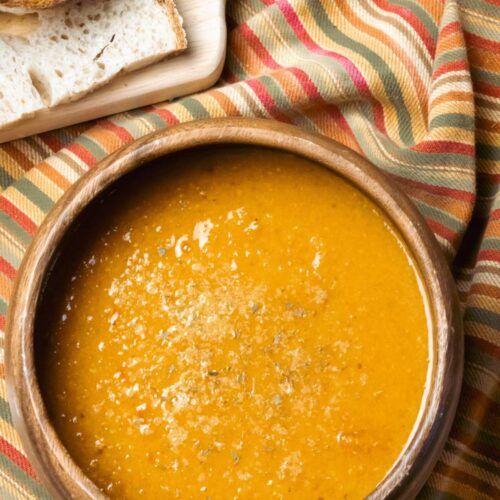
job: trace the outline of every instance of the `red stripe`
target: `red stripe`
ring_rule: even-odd
[[[0,272],[2,273],[9,278],[9,279],[14,280],[15,277],[17,272],[15,268],[6,260],[1,256],[0,257]]]
[[[490,355],[500,360],[500,345],[496,345],[496,344],[487,340],[477,337],[466,335],[464,341],[465,345],[465,349],[467,352],[471,352],[474,350],[486,352]]]
[[[89,167],[93,166],[97,160],[87,149],[80,145],[76,143],[71,143],[65,148],[74,154],[85,163]]]
[[[455,71],[459,71],[463,70],[468,71],[469,67],[468,66],[468,62],[465,60],[460,60],[456,61],[451,61],[443,64],[432,73],[432,79],[435,80],[440,76],[446,73]]]
[[[50,133],[47,133],[39,135],[39,137],[53,152],[57,152],[58,151],[63,147],[63,143],[59,140],[55,134]]]
[[[28,233],[32,235],[36,232],[37,226],[34,222],[4,197],[0,197],[0,210],[2,211],[11,218],[21,227]]]
[[[0,315],[0,329],[1,331],[5,331],[6,319],[7,318],[3,315]]]
[[[451,243],[453,243],[457,233],[440,223],[430,218],[426,218],[425,220],[434,233],[446,239]]]
[[[449,23],[441,29],[440,29],[439,33],[439,37],[441,40],[448,36],[452,34],[460,33],[461,28],[461,24],[457,21],[454,21]]]
[[[36,476],[28,459],[15,448],[0,436],[0,452],[7,457],[21,469],[34,479],[38,480],[37,476]]]
[[[405,178],[389,173],[389,176],[394,178],[400,183],[406,186],[429,192],[441,196],[445,196],[473,204],[475,200],[475,194],[466,191],[434,185],[426,184],[418,181]]]
[[[175,116],[173,113],[166,109],[153,107],[154,113],[155,113],[168,124],[173,125],[179,123],[179,121]]]
[[[490,213],[489,218],[490,221],[494,221],[498,219],[500,220],[500,208],[497,208]]]
[[[310,78],[305,71],[295,67],[292,67],[287,70],[295,76],[299,83],[310,99],[314,100],[318,100],[324,103],[324,101],[317,88],[313,81]]]
[[[410,149],[420,152],[433,153],[446,153],[459,154],[473,157],[475,153],[475,146],[470,144],[466,144],[458,142],[452,141],[435,140],[431,141],[423,141],[417,144]]]
[[[495,53],[500,53],[500,42],[499,42],[484,38],[475,34],[469,32],[465,32],[465,37],[468,45],[472,45]]]
[[[279,69],[281,66],[276,62],[268,51],[264,46],[259,39],[247,24],[244,24],[240,26],[239,30],[246,39],[250,46],[264,64],[270,68],[275,69]]]
[[[396,14],[407,22],[415,31],[419,36],[428,50],[429,54],[433,57],[436,49],[435,41],[422,22],[410,9],[393,4],[386,0],[375,0],[375,3],[384,10]]]
[[[373,107],[374,117],[374,123],[379,130],[386,133],[383,110],[383,108],[373,95],[370,90],[367,82],[355,65],[347,58],[340,54],[329,50],[324,49],[316,44],[310,37],[300,20],[298,16],[290,5],[287,0],[279,0],[279,7],[285,17],[299,39],[307,48],[315,53],[327,56],[338,61],[344,68],[353,82],[356,88],[363,94],[369,97]]]
[[[492,172],[491,173],[487,172],[478,172],[478,176],[479,180],[484,182],[496,184],[500,184],[500,173],[497,174]]]
[[[290,118],[280,111],[276,106],[272,96],[267,90],[263,84],[259,80],[253,79],[245,82],[250,86],[271,116],[277,120],[289,123],[291,122]]]
[[[500,250],[494,250],[491,249],[487,250],[483,250],[479,252],[478,256],[478,260],[487,260],[496,261],[500,262]]]
[[[500,87],[483,81],[479,81],[477,80],[473,82],[474,88],[475,91],[482,94],[488,95],[493,97],[500,98]]]
[[[104,120],[99,122],[99,126],[114,133],[123,143],[131,142],[134,138],[124,127],[117,125],[109,120]]]

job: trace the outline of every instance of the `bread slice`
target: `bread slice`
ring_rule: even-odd
[[[0,37],[14,52],[47,107],[74,100],[106,83],[122,71],[132,71],[184,50],[187,44],[180,17],[172,0],[69,0],[63,4],[50,9],[38,11],[38,27],[30,33],[20,36],[4,35]],[[0,114],[0,126],[7,122]]]
[[[44,103],[36,90],[33,86],[28,72],[21,60],[14,50],[6,44],[0,38],[0,123],[8,123],[31,115],[44,107]]]
[[[0,0],[0,5],[5,5],[9,7],[18,7],[30,9],[41,9],[55,6],[56,5],[62,3],[67,0]]]

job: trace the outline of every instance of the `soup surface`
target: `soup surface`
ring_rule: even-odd
[[[370,492],[385,475],[403,449],[418,414],[426,380],[429,334],[424,300],[415,268],[398,234],[370,200],[330,171],[293,155],[258,148],[228,147],[185,152],[155,163],[127,177],[86,213],[62,252],[47,283],[38,321],[38,366],[43,396],[57,433],[77,463],[109,497],[123,498],[361,498]]]

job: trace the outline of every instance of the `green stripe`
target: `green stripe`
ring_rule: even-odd
[[[7,170],[6,171],[4,166],[0,166],[0,187],[3,189],[7,188],[10,185],[15,181],[15,178],[11,176]]]
[[[4,299],[0,297],[0,313],[1,315],[5,315],[7,314],[8,306]]]
[[[153,127],[155,131],[160,130],[165,128],[167,124],[157,113],[153,112],[150,112],[145,115],[148,123]]]
[[[474,81],[483,81],[489,83],[493,85],[500,86],[500,74],[489,71],[483,68],[472,65],[471,70],[472,77]]]
[[[480,24],[470,23],[467,24],[466,31],[479,36],[484,39],[491,40],[497,40],[499,36],[497,27],[493,25],[489,25],[484,22]],[[499,7],[493,7],[498,10]]]
[[[366,46],[350,38],[330,23],[327,13],[319,2],[311,4],[310,8],[311,12],[317,24],[328,38],[335,42],[348,48],[360,55],[371,64],[373,68],[379,75],[387,95],[394,107],[398,118],[398,127],[400,139],[407,145],[414,143],[413,131],[411,127],[411,118],[405,103],[399,82],[388,65],[381,57]]]
[[[30,244],[32,240],[32,236],[27,232],[16,222],[9,216],[2,211],[0,211],[0,223],[5,229],[5,230],[26,246]]]
[[[486,238],[488,239],[484,239],[481,243],[481,250],[493,249],[494,250],[500,250],[500,239]]]
[[[77,138],[76,143],[80,145],[88,151],[96,160],[100,160],[104,158],[108,155],[108,152],[100,146],[100,144],[92,140],[86,135],[82,134]]]
[[[144,118],[145,115],[141,108],[129,111],[123,114],[118,116],[117,119],[112,118],[111,120],[115,125],[120,127],[126,130],[130,134],[133,139],[137,139],[144,136],[148,132],[144,130],[145,126],[142,122],[141,118]]]
[[[498,23],[499,11],[498,6],[493,5],[483,0],[477,0],[469,1],[465,2],[465,4],[470,10],[490,16],[492,22]],[[498,36],[498,30],[491,39],[496,40]],[[475,23],[467,23],[468,30],[470,25],[472,25]],[[481,26],[482,27],[484,23],[482,23]]]
[[[431,129],[443,127],[452,127],[461,128],[467,130],[473,130],[475,126],[475,122],[474,117],[465,114],[459,113],[444,113],[433,118],[430,123],[430,127]]]
[[[19,482],[22,486],[39,499],[47,500],[51,500],[50,496],[39,482],[35,480],[4,455],[0,453],[0,467],[4,470],[6,474]]]
[[[32,202],[45,213],[48,213],[53,206],[55,202],[30,181],[25,177],[18,180],[15,184],[15,188]]]
[[[269,92],[273,97],[274,103],[281,109],[285,109],[289,111],[293,108],[292,107],[290,101],[285,93],[277,82],[272,78],[265,75],[259,78],[259,79],[265,86]]]
[[[6,243],[4,244],[0,244],[0,255],[16,270],[19,268],[22,258],[15,254],[12,250],[12,246]]]
[[[8,404],[6,400],[1,397],[0,398],[0,418],[11,425],[12,425],[12,417],[9,404]]]
[[[443,65],[447,63],[460,61],[461,60],[465,60],[467,57],[467,51],[463,48],[456,48],[454,49],[450,49],[436,57],[433,62],[433,66],[434,70],[438,69]]]
[[[456,233],[464,229],[465,223],[463,220],[459,220],[455,218],[449,213],[434,206],[428,204],[418,199],[413,199],[413,201],[421,213],[427,217],[439,222]]]
[[[493,329],[498,329],[500,324],[500,313],[496,313],[490,310],[472,307],[468,307],[465,312],[464,321],[473,321],[477,323],[480,323]]]
[[[233,52],[229,49],[226,56],[226,65],[230,70],[232,74],[238,81],[242,81],[246,80],[248,76]]]
[[[178,102],[183,105],[193,117],[195,119],[209,118],[210,114],[208,112],[200,102],[192,97],[184,98]]]

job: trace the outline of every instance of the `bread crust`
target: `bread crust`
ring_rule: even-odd
[[[177,51],[181,51],[187,48],[187,41],[186,34],[183,28],[182,24],[182,20],[179,14],[175,5],[174,0],[157,0],[157,2],[165,8],[168,17],[177,40]]]
[[[65,0],[0,0],[0,5],[4,5],[10,7],[20,7],[30,9],[42,9],[51,7],[64,2]]]

